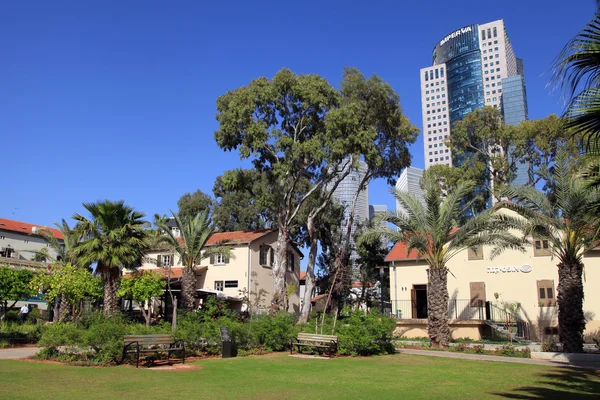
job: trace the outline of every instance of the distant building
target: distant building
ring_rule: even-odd
[[[414,194],[423,205],[426,201],[424,200],[425,196],[423,189],[421,187],[421,180],[423,176],[424,170],[418,168],[412,167],[407,167],[401,174],[396,184],[396,190],[398,191],[410,193]],[[396,211],[405,213],[405,211],[398,200],[396,200]]]
[[[1,218],[0,219],[0,264],[7,264],[17,266],[43,267],[43,263],[33,261],[36,251],[40,251],[47,247],[47,242],[40,233],[41,230],[48,230],[59,241],[63,240],[62,233],[57,229],[44,227],[39,225]],[[48,256],[55,260],[57,254],[53,249],[48,248]]]
[[[375,217],[379,214],[386,214],[387,212],[387,206],[385,205],[369,205],[369,218],[371,222],[373,222]],[[387,227],[387,223],[385,222],[381,222],[381,226],[383,227]]]
[[[502,80],[503,93],[502,98],[502,111],[505,123],[512,126],[515,126],[528,119],[528,109],[527,105],[525,81],[523,73],[523,65],[522,60],[517,59],[518,70],[522,73]],[[525,185],[528,181],[528,166],[524,163],[518,163],[517,167],[516,176],[512,183],[514,185]]]
[[[344,219],[342,223],[342,232],[346,231],[351,214],[354,197],[358,189],[360,182],[365,175],[368,168],[366,162],[360,161],[358,169],[352,170],[340,183],[333,193],[334,198],[344,207]],[[369,218],[368,187],[360,192],[357,199],[351,231],[352,233],[351,242],[352,248],[355,245],[354,236],[359,225],[364,224]],[[355,260],[358,256],[354,250],[351,256],[351,260]]]
[[[503,20],[497,20],[484,24],[472,24],[452,31],[435,45],[432,56],[432,66],[421,69],[421,93],[423,126],[425,146],[424,151],[426,169],[433,165],[441,164],[450,166],[460,165],[461,160],[453,158],[451,150],[445,145],[455,122],[462,120],[466,115],[485,106],[492,106],[502,110],[504,91],[504,80],[519,75],[523,76],[522,60],[517,59]],[[514,85],[519,83],[518,79],[510,83]],[[524,83],[521,89],[524,95]]]
[[[48,267],[50,261],[56,259],[57,255],[55,251],[47,246],[47,242],[40,233],[41,230],[48,230],[59,242],[63,242],[63,236],[59,229],[49,228],[29,223],[0,218],[0,265],[7,265],[10,267],[18,269],[39,269]],[[30,309],[37,308],[43,310],[47,310],[47,304],[40,296],[36,296],[29,299],[17,302],[14,306],[18,309],[26,303]],[[46,248],[49,259],[42,261],[34,261],[36,251],[41,251]]]

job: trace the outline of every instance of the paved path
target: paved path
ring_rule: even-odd
[[[482,361],[503,362],[510,363],[536,365],[559,367],[572,367],[596,370],[600,370],[600,363],[571,363],[552,361],[500,356],[468,354],[444,351],[427,350],[405,349],[396,349],[396,353],[425,356],[459,359]]]
[[[15,348],[0,349],[0,359],[22,359],[27,358],[34,355],[42,349],[38,347],[18,347]]]

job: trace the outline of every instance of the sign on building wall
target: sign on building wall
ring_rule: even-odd
[[[532,271],[532,266],[528,264],[525,264],[520,266],[510,266],[492,267],[488,267],[487,269],[487,273],[491,273],[495,274],[502,273],[517,273],[519,272],[524,273],[528,273]]]

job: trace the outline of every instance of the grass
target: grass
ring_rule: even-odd
[[[322,399],[344,399],[348,398],[373,399],[403,398],[412,399],[518,398],[537,399],[578,399],[595,398],[600,391],[600,379],[594,371],[576,370],[567,368],[443,359],[405,355],[395,355],[365,358],[339,358],[327,360],[293,358],[283,353],[262,356],[227,359],[210,359],[196,362],[200,369],[185,371],[164,371],[126,366],[103,368],[80,367],[21,361],[0,361],[0,386],[2,399],[36,399],[45,398],[78,399],[132,398],[149,399]]]

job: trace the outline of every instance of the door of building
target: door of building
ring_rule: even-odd
[[[486,297],[485,282],[470,282],[470,307],[483,307],[486,301]]]
[[[424,319],[428,317],[427,310],[427,285],[414,285],[411,291],[412,319]]]

